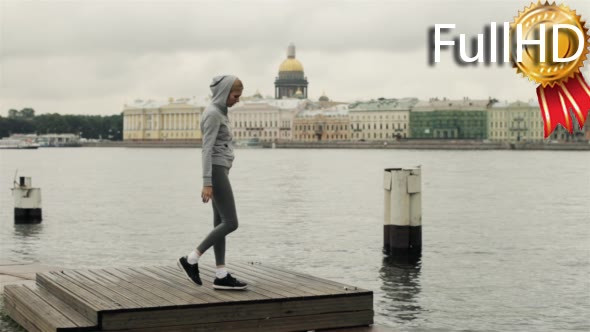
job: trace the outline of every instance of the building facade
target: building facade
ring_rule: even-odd
[[[176,99],[170,98],[167,102],[163,103],[152,100],[136,100],[130,105],[126,104],[123,113],[123,140],[197,140],[201,139],[200,123],[200,117],[204,109],[204,105],[207,101],[185,98]]]
[[[293,141],[345,141],[350,139],[350,120],[347,104],[339,105],[324,109],[313,109],[300,111],[295,117],[293,125]]]
[[[228,116],[233,126],[232,132],[235,140],[240,141],[256,138],[262,141],[288,141],[293,139],[292,135],[293,121],[296,114],[307,107],[310,101],[297,99],[260,99],[241,102],[229,109]]]
[[[543,121],[541,116],[540,109],[536,101],[532,100],[528,102],[519,101],[511,103],[504,102],[494,104],[488,110],[488,138],[493,141],[515,142],[522,141],[542,141],[544,137]]]
[[[292,43],[288,46],[287,53],[287,58],[280,64],[278,75],[275,80],[275,99],[290,98],[308,99],[308,84],[307,77],[305,77],[303,67],[300,61],[295,58],[295,47]]]
[[[462,100],[432,99],[428,101],[422,101],[416,104],[410,114],[411,134],[410,138],[445,139],[486,139],[488,130],[487,109],[494,103],[490,100],[472,100],[465,98]]]
[[[410,111],[418,101],[416,98],[393,99],[378,98],[380,99],[363,102],[356,102],[348,105],[351,128],[350,129],[350,140],[389,140],[397,138],[405,138],[409,136],[410,130],[409,122],[410,120]]]

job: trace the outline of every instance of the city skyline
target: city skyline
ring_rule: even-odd
[[[288,45],[292,41],[297,47],[297,57],[302,63],[309,81],[309,98],[316,101],[324,91],[331,100],[349,102],[372,99],[414,97],[426,100],[435,97],[484,99],[489,97],[510,101],[534,99],[536,85],[518,75],[511,65],[460,67],[453,61],[450,52],[443,52],[442,63],[429,67],[427,60],[427,29],[436,23],[457,23],[457,31],[472,36],[483,31],[483,26],[491,21],[509,21],[531,1],[437,1],[395,2],[373,1],[365,2],[349,1],[343,2],[269,1],[220,3],[215,2],[167,3],[161,2],[145,3],[134,1],[111,3],[93,1],[81,3],[65,2],[2,2],[1,27],[0,114],[5,117],[10,109],[34,108],[37,114],[51,113],[108,115],[120,113],[124,104],[136,99],[160,99],[207,96],[211,76],[233,72],[245,82],[244,96],[252,95],[258,90],[264,96],[274,96],[274,81]],[[586,1],[573,0],[566,3],[589,21],[590,6]],[[590,67],[587,60],[582,74],[590,78]],[[29,20],[43,21],[45,25],[31,25]]]

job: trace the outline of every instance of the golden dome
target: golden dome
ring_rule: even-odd
[[[286,58],[281,64],[279,68],[279,72],[283,72],[296,71],[303,72],[304,70],[302,65],[297,59],[293,58]]]

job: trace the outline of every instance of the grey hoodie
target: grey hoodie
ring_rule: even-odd
[[[231,168],[234,157],[232,142],[231,124],[228,118],[228,109],[226,102],[233,84],[237,77],[231,75],[215,76],[210,85],[212,93],[212,98],[211,102],[205,109],[201,117],[200,126],[202,134],[202,156],[203,186],[211,186],[212,170],[212,164],[222,165]]]

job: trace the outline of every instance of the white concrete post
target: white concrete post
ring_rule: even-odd
[[[422,217],[421,208],[421,168],[404,169],[400,168],[390,168],[385,170],[384,175],[384,243],[383,252],[388,255],[402,254],[405,255],[420,255],[422,244],[421,237],[421,221]]]
[[[40,223],[42,220],[41,197],[41,192],[40,188],[32,188],[31,177],[20,177],[19,182],[15,182],[12,189],[12,193],[14,200],[14,215],[15,223]]]

